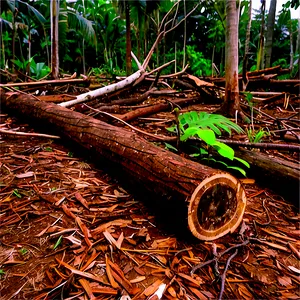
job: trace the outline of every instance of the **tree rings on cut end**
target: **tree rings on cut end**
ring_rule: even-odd
[[[188,208],[188,226],[193,235],[199,239],[207,241],[216,239],[225,235],[230,232],[232,233],[239,225],[242,220],[246,205],[246,195],[244,189],[239,181],[234,177],[229,174],[223,173],[214,175],[203,180],[195,190],[191,197]]]

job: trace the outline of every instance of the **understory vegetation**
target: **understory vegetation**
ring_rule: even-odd
[[[140,61],[146,56],[157,36],[160,22],[173,5],[175,1],[142,1],[83,0],[73,1],[61,0],[59,12],[59,54],[60,72],[84,74],[89,75],[95,73],[119,75],[126,72],[126,26],[124,2],[130,13],[130,21],[131,49]],[[164,73],[180,71],[187,62],[189,66],[188,72],[192,73],[197,76],[224,76],[225,38],[225,1],[201,1],[193,14],[174,31],[164,36],[162,41],[157,47],[149,65],[154,68],[175,58],[176,63],[164,69]],[[16,69],[31,76],[36,79],[42,78],[48,74],[51,66],[50,52],[50,14],[49,1],[41,0],[33,1],[7,0],[1,2],[0,20],[1,28],[1,56],[0,65],[1,69],[12,70]],[[290,68],[292,72],[284,77],[294,77],[298,70],[299,50],[299,20],[291,18],[290,8],[298,8],[299,1],[286,1],[276,18],[273,37],[271,65],[279,65],[283,68]],[[250,39],[248,55],[248,70],[256,70],[261,36],[266,34],[266,29],[261,31],[263,18],[265,28],[269,7],[263,10],[252,9],[252,18]],[[249,0],[244,0],[240,2],[239,35],[239,71],[242,70],[243,58],[245,50],[246,30],[249,19]],[[190,11],[197,1],[181,1],[178,11],[173,20],[174,24],[178,22]],[[136,63],[132,60],[132,71],[138,70]]]

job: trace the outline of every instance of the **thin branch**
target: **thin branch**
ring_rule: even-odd
[[[174,137],[161,137],[144,131],[131,125],[130,124],[115,116],[106,112],[95,109],[84,103],[83,105],[92,110],[100,114],[102,114],[110,117],[124,124],[135,131],[159,141],[173,141],[174,139]]]
[[[24,136],[38,137],[42,137],[56,139],[60,139],[60,137],[58,136],[45,134],[35,133],[27,133],[23,132],[13,131],[2,129],[0,129],[0,133],[9,134],[9,135]]]
[[[175,60],[173,60],[171,61],[166,63],[153,70],[148,73],[147,72],[147,76],[153,74],[155,72],[159,71],[175,62]]]
[[[143,69],[140,62],[138,60],[134,53],[131,51],[131,55],[132,57],[135,61],[136,62],[139,69],[139,70],[143,70]]]
[[[225,283],[226,277],[226,273],[230,264],[231,260],[237,255],[238,251],[238,249],[236,249],[236,250],[228,259],[226,263],[226,265],[223,273],[221,277],[221,283],[220,294],[218,299],[221,300],[224,292]]]

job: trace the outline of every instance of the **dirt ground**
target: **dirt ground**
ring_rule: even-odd
[[[0,134],[0,299],[180,299],[213,299],[221,297],[227,299],[299,299],[300,267],[299,215],[298,209],[278,195],[252,181],[246,181],[247,206],[242,224],[237,231],[213,242],[201,242],[190,237],[184,227],[181,231],[158,211],[168,214],[165,207],[143,201],[142,195],[135,196],[124,187],[121,180],[117,181],[102,170],[100,165],[74,147],[68,146],[59,141],[40,137],[16,136]],[[2,115],[1,124],[27,133],[34,132],[33,128],[7,115]]]

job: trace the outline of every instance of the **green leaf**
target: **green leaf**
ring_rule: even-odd
[[[233,159],[238,161],[247,167],[250,168],[250,164],[246,161],[240,158],[236,157],[233,157],[235,158]]]
[[[19,198],[22,198],[22,196],[18,191],[18,189],[14,189],[13,191],[13,195],[14,195]]]
[[[231,169],[233,169],[238,171],[243,175],[246,177],[246,173],[245,170],[241,169],[243,168],[233,166],[229,166],[226,168]]]
[[[200,130],[198,128],[198,132],[197,130],[196,135],[209,145],[213,145],[216,141],[216,139],[215,135],[213,131],[208,129],[204,129]]]
[[[53,248],[54,251],[61,243],[62,241],[62,236],[63,238],[62,234],[58,239]]]
[[[172,151],[178,152],[178,149],[177,148],[170,144],[165,142],[165,147],[169,150],[174,150]]]
[[[19,251],[21,255],[24,255],[29,251],[25,248],[21,248]]]
[[[230,147],[225,144],[218,141],[217,140],[213,146],[218,152],[220,155],[229,159],[232,160],[234,159],[234,150]]]

